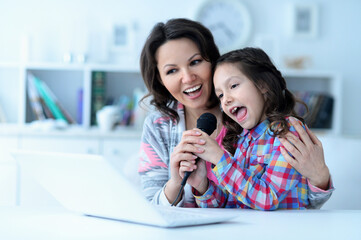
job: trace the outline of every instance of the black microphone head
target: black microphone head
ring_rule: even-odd
[[[203,131],[209,135],[211,135],[216,128],[217,126],[217,120],[215,116],[213,114],[209,113],[203,113],[197,120],[197,128],[198,128]]]

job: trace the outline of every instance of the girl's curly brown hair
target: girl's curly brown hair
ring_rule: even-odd
[[[219,66],[226,63],[230,63],[235,64],[246,77],[253,82],[258,89],[266,89],[265,114],[270,122],[270,130],[277,136],[284,136],[289,130],[286,119],[287,116],[293,116],[304,122],[304,119],[297,115],[294,109],[296,102],[304,103],[296,99],[292,93],[287,89],[286,82],[281,73],[274,65],[269,57],[262,49],[256,48],[245,48],[232,51],[221,56],[217,61],[213,68],[213,72]],[[236,144],[243,129],[239,124],[234,121],[223,112],[222,116],[222,120],[227,129],[227,132],[222,142],[222,143],[226,150],[233,154],[235,153]]]

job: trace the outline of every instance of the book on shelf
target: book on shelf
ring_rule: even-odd
[[[78,124],[82,124],[83,122],[83,88],[79,88],[81,89],[78,89],[77,94],[77,122]]]
[[[311,128],[330,129],[332,126],[332,121],[334,101],[333,97],[328,94],[319,92],[302,91],[294,92],[295,96],[306,104],[308,108],[308,113],[305,107],[301,104],[297,103],[294,109],[297,114],[305,119],[306,124]]]
[[[92,80],[91,95],[92,93],[91,100],[91,125],[96,125],[96,112],[100,110],[105,104],[105,80],[106,76],[105,72],[95,71],[96,72],[92,72]]]
[[[27,89],[28,96],[30,103],[31,108],[37,120],[45,120],[46,118],[43,109],[42,103],[42,99],[39,94],[35,85],[35,78],[32,74],[28,74]]]
[[[48,86],[44,83],[46,82],[42,82],[42,85],[45,91],[49,96],[55,104],[59,109],[62,114],[65,118],[67,122],[71,124],[75,123],[74,119],[70,116],[70,115],[61,104],[58,99]]]
[[[48,118],[57,119],[61,119],[69,123],[73,123],[75,122],[68,112],[64,109],[55,95],[50,89],[47,84],[36,77],[32,74],[28,74],[28,84],[27,89],[31,107],[36,116],[36,120],[44,120]]]

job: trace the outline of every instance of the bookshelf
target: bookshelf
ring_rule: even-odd
[[[341,109],[342,103],[342,82],[340,74],[332,72],[327,71],[301,70],[292,70],[286,69],[281,71],[287,83],[287,87],[293,92],[299,91],[323,94],[325,94],[333,98],[333,107],[332,116],[331,127],[327,128],[313,128],[314,131],[319,134],[326,134],[337,135],[341,134],[342,130],[342,125],[341,121],[342,113]]]
[[[91,119],[92,99],[92,77],[95,72],[103,72],[105,80],[104,90],[105,92],[105,101],[111,99],[115,99],[122,95],[131,97],[133,90],[138,88],[146,90],[138,68],[134,67],[123,67],[118,65],[100,64],[74,64],[52,63],[30,63],[26,64],[16,63],[0,63],[0,100],[8,122],[23,125],[35,120],[34,114],[31,109],[27,95],[27,78],[29,74],[33,74],[46,83],[57,97],[63,106],[75,120],[79,118],[78,113],[79,89],[82,89],[82,123],[78,125],[86,130],[93,126]],[[334,134],[341,134],[341,125],[342,87],[341,76],[337,73],[326,71],[281,69],[281,71],[286,79],[288,88],[292,91],[308,91],[325,93],[333,97],[334,103],[332,117],[332,127],[325,129],[313,129],[318,132]]]
[[[135,68],[123,68],[117,65],[67,64],[45,63],[18,64],[16,63],[0,63],[0,102],[4,110],[7,119],[6,123],[17,123],[20,125],[25,125],[37,119],[32,110],[29,100],[27,90],[27,79],[30,73],[48,85],[63,107],[72,117],[75,120],[79,119],[79,90],[82,89],[82,113],[80,127],[87,128],[91,127],[92,85],[92,77],[94,72],[103,72],[105,77],[105,100],[110,99],[118,99],[122,94],[131,98],[134,89],[139,88],[144,91],[145,89],[139,70]]]
[[[137,88],[145,89],[139,69],[124,67],[116,65],[36,63],[27,64],[17,63],[0,63],[0,103],[6,116],[6,123],[0,123],[0,156],[4,156],[0,162],[0,172],[5,173],[1,179],[8,184],[0,186],[0,191],[7,197],[0,201],[0,205],[30,205],[44,201],[40,186],[38,186],[19,171],[16,164],[9,154],[9,150],[14,148],[27,150],[50,151],[57,151],[75,153],[101,154],[111,161],[115,166],[122,168],[129,159],[136,160],[135,155],[139,150],[139,146],[141,135],[141,129],[133,127],[122,127],[110,132],[101,132],[96,126],[92,126],[91,121],[92,91],[92,76],[94,72],[103,72],[105,80],[105,99],[116,98],[121,95],[131,96],[133,90]],[[73,118],[77,119],[78,89],[83,88],[82,103],[82,123],[60,130],[46,130],[34,128],[31,123],[34,119],[34,115],[31,109],[27,95],[27,78],[29,74],[33,74],[46,83]],[[341,134],[342,83],[339,74],[325,71],[299,71],[286,69],[282,71],[290,90],[313,91],[325,92],[331,95],[335,101],[332,117],[332,128],[322,130],[327,136]],[[316,128],[316,133],[320,132]]]

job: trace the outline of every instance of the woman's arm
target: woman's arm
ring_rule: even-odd
[[[281,149],[282,154],[288,163],[289,163],[299,172],[308,179],[308,180],[312,185],[324,190],[329,189],[330,176],[329,169],[325,163],[323,149],[322,144],[316,136],[306,127],[307,131],[296,121],[291,117],[290,120],[300,137],[299,139],[293,134],[289,132],[284,138],[280,139],[283,145],[287,151],[282,148]],[[290,152],[292,156],[289,154]]]
[[[165,119],[161,119],[159,115],[151,115],[146,118],[144,122],[142,138],[141,142],[139,171],[143,193],[148,200],[157,205],[170,205],[175,199],[178,193],[181,180],[182,180],[178,173],[179,165],[179,154],[176,154],[177,150],[175,148],[170,158],[169,156],[171,151],[171,135],[168,131],[173,128],[166,125],[173,124]],[[183,206],[184,202],[183,196],[177,202],[178,206]]]
[[[295,137],[294,135],[290,133],[286,134],[285,138],[280,139],[285,149],[281,148],[281,152],[285,159],[290,164],[299,172],[308,179],[309,185],[308,197],[310,203],[308,207],[318,209],[330,198],[334,189],[332,183],[328,167],[325,163],[322,144],[316,136],[306,126],[306,130],[296,121],[290,116],[290,120],[300,137],[300,138]]]

